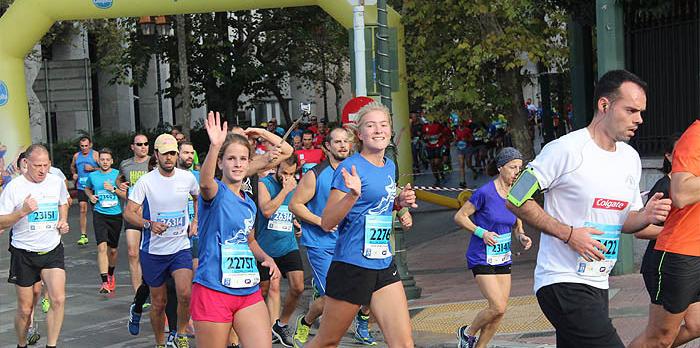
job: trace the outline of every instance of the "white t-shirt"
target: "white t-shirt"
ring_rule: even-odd
[[[144,219],[166,223],[170,226],[163,234],[157,235],[148,230],[144,229],[140,249],[145,252],[155,255],[170,255],[190,247],[187,230],[189,225],[188,200],[190,194],[194,196],[199,194],[199,186],[194,176],[191,172],[175,168],[173,176],[169,177],[162,176],[158,170],[154,170],[142,176],[137,182],[129,194],[129,200],[142,205]]]
[[[607,290],[609,273],[617,258],[619,247],[619,234],[629,212],[638,210],[643,207],[639,189],[639,184],[641,173],[641,163],[638,153],[625,142],[617,142],[615,152],[602,150],[592,139],[587,129],[584,128],[568,134],[546,145],[538,156],[528,165],[533,169],[541,189],[545,190],[545,199],[544,210],[550,215],[563,223],[576,227],[591,226],[606,233],[602,236],[595,237],[609,249],[605,255],[607,260],[596,263],[587,263],[571,248],[561,240],[542,232],[535,272],[534,292],[541,287],[557,283],[581,283]]]
[[[57,175],[47,175],[43,181],[39,183],[30,182],[23,175],[17,177],[8,183],[0,196],[0,215],[7,215],[22,208],[26,196],[31,195],[37,201],[38,209],[20,220],[12,227],[12,246],[19,249],[35,252],[47,252],[53,250],[61,241],[60,234],[56,228],[56,224],[59,220],[59,206],[67,203],[68,194],[64,182]]]

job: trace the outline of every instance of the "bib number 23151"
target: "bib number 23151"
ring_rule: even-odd
[[[222,285],[229,288],[248,288],[256,285],[260,282],[260,277],[254,256],[247,244],[223,244],[221,247],[222,262],[221,266],[222,272]]]
[[[391,253],[389,241],[392,228],[392,215],[367,215],[365,218],[365,233],[363,254],[366,258],[373,259],[382,259],[391,257]]]
[[[586,222],[583,226],[592,227],[604,233],[600,235],[592,235],[591,237],[603,244],[607,250],[607,251],[603,253],[606,259],[599,261],[595,261],[587,262],[584,258],[579,256],[577,260],[577,273],[586,276],[603,276],[609,274],[617,261],[619,248],[619,239],[622,226],[618,225],[599,224],[599,223]]]

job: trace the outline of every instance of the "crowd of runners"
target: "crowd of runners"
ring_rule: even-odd
[[[417,207],[415,191],[397,185],[396,166],[385,152],[393,137],[390,110],[377,102],[361,108],[355,125],[336,126],[315,120],[287,132],[272,121],[259,128],[244,128],[224,123],[218,113],[209,113],[205,123],[210,145],[202,162],[192,143],[178,130],[152,139],[137,133],[130,146],[134,156],[117,165],[109,148],[93,149],[91,139],[83,137],[70,165],[80,211],[78,246],[87,247],[92,237],[97,247],[96,294],[107,297],[116,290],[115,270],[122,228],[126,238],[133,301],[125,310],[131,335],[140,335],[142,317],[147,309],[157,347],[188,347],[193,335],[198,347],[270,347],[275,342],[287,347],[336,347],[351,326],[357,344],[377,345],[367,325],[373,316],[389,347],[413,347],[408,305],[390,244],[394,215],[406,230],[414,224],[409,209]],[[642,167],[638,153],[626,143],[642,125],[647,93],[646,83],[624,69],[605,73],[596,86],[594,118],[586,128],[573,131],[546,145],[535,159],[526,164],[521,153],[510,144],[507,128],[500,120],[486,127],[465,121],[448,127],[438,122],[424,122],[419,114],[411,114],[414,158],[420,167],[420,151],[425,151],[437,183],[442,182],[450,156],[450,141],[454,141],[461,165],[461,186],[466,186],[465,165],[495,178],[476,190],[455,216],[455,223],[471,234],[465,261],[488,304],[471,322],[457,329],[458,347],[487,347],[507,309],[511,283],[511,241],[519,242],[526,251],[533,245],[524,225],[542,232],[534,277],[534,290],[543,313],[555,328],[558,347],[624,347],[608,315],[608,277],[619,255],[621,233],[651,240],[641,268],[651,301],[648,327],[631,343],[631,347],[664,347],[681,345],[700,336],[700,236],[692,229],[700,223],[700,120],[694,123],[666,149],[663,178],[654,186],[645,203],[639,189]],[[39,303],[47,318],[46,347],[56,347],[64,318],[66,279],[62,235],[69,232],[68,213],[71,202],[68,179],[52,163],[47,148],[34,143],[17,158],[18,177],[4,179],[0,202],[0,230],[10,236],[10,282],[16,286],[17,308],[14,321],[18,347],[36,344],[40,335],[34,324],[34,310]],[[304,272],[311,272],[313,299],[305,313],[293,316],[304,290]],[[93,234],[88,234],[87,215],[92,214]],[[313,337],[309,334],[317,320],[320,327]],[[533,199],[544,193],[544,207]]]

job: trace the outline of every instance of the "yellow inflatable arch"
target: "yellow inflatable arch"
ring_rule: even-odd
[[[16,0],[0,19],[0,33],[4,33],[0,38],[0,146],[7,145],[7,150],[0,149],[0,166],[4,158],[12,161],[20,151],[31,143],[28,106],[24,73],[24,58],[56,21],[65,20],[79,20],[100,18],[132,17],[245,10],[268,8],[307,6],[319,6],[346,28],[352,28],[353,7],[345,0],[129,0]],[[410,130],[408,124],[408,96],[406,82],[405,52],[403,46],[403,30],[398,13],[389,8],[388,19],[388,26],[397,30],[397,42],[399,90],[392,92],[392,106],[395,132],[399,137],[399,173],[410,173],[412,169],[410,141]],[[376,7],[366,6],[365,19],[366,25],[376,24],[377,13]],[[401,182],[405,183],[407,177],[403,175]]]

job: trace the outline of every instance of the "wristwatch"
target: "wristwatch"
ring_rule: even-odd
[[[143,225],[143,228],[146,229],[150,229],[151,227],[151,221],[147,220],[146,219]]]

